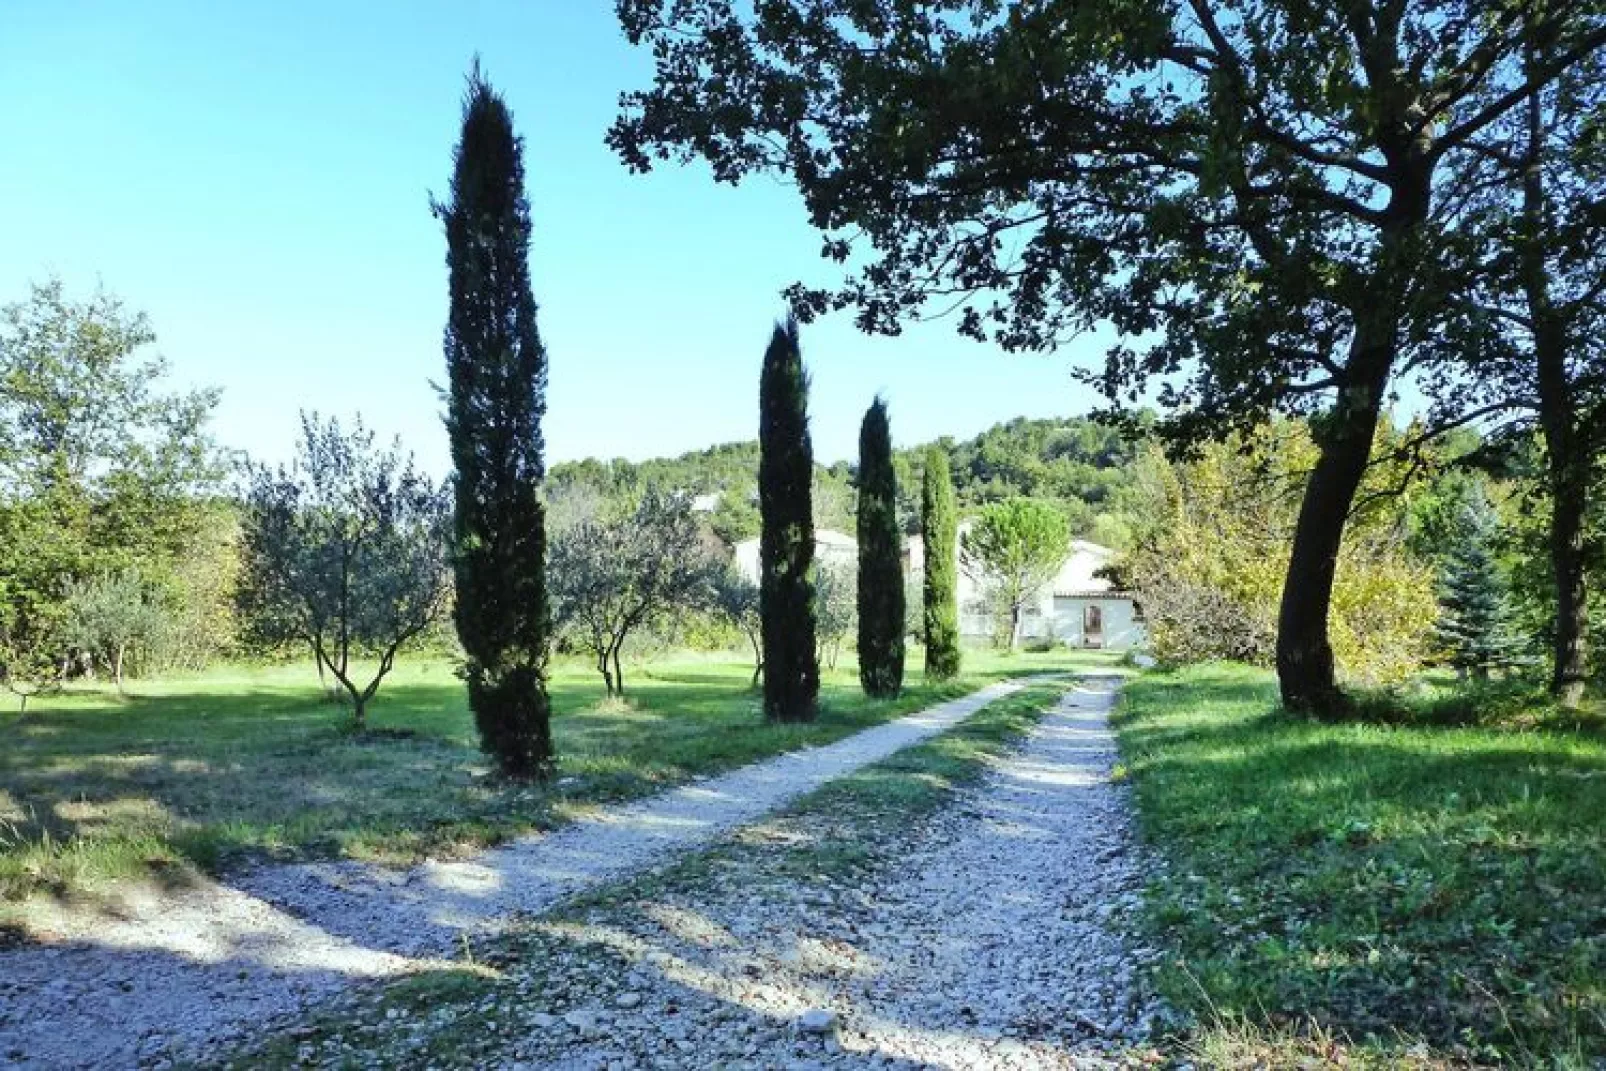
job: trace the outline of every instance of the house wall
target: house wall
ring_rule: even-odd
[[[1102,641],[1100,645],[1105,649],[1126,650],[1142,646],[1147,638],[1142,622],[1137,620],[1133,600],[1122,597],[1054,597],[1048,619],[1054,639],[1073,647],[1089,646],[1084,629],[1087,606],[1098,606],[1102,616]]]

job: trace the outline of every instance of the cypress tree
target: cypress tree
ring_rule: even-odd
[[[1437,639],[1448,654],[1449,663],[1462,673],[1485,679],[1492,668],[1507,667],[1521,662],[1520,644],[1509,628],[1504,583],[1492,548],[1495,520],[1492,510],[1480,490],[1466,505],[1458,538],[1446,560],[1441,583],[1440,618],[1436,628]]]
[[[815,632],[814,533],[812,514],[813,457],[807,417],[807,382],[800,351],[796,319],[776,327],[764,359],[760,390],[760,452],[759,485],[761,524],[760,552],[761,560],[760,600],[764,674],[764,708],[767,719],[785,722],[812,721],[816,713],[819,679]]]
[[[922,484],[922,527],[925,557],[923,587],[925,651],[925,674],[931,680],[947,680],[959,675],[961,664],[956,586],[957,582],[957,521],[954,494],[947,452],[934,445],[926,451]]]
[[[542,422],[546,407],[547,357],[538,333],[528,267],[531,225],[524,190],[522,148],[505,101],[484,81],[476,61],[464,100],[461,139],[455,151],[450,201],[433,207],[447,234],[450,307],[444,343],[448,379],[446,423],[454,466],[454,520],[455,626],[465,652],[463,672],[483,748],[511,778],[545,777],[553,763],[546,673],[550,625],[545,569],[546,533],[540,490],[544,474]]]
[[[902,547],[896,507],[897,493],[887,408],[883,400],[878,397],[867,411],[861,425],[857,515],[858,570],[858,648],[861,686],[867,695],[879,698],[895,697],[901,689],[904,668],[905,599],[902,572]]]

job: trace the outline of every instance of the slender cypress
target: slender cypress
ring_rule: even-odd
[[[784,722],[811,721],[816,715],[819,677],[817,656],[812,505],[813,456],[807,417],[807,380],[802,361],[795,317],[776,327],[764,359],[760,391],[760,449],[761,577],[760,584],[764,677],[764,708],[767,719]]]
[[[546,533],[540,490],[544,474],[542,422],[546,407],[547,357],[538,333],[528,267],[531,226],[524,190],[522,147],[506,104],[482,77],[476,60],[464,100],[461,139],[455,151],[450,201],[433,207],[447,234],[450,306],[444,344],[448,378],[446,422],[454,466],[454,521],[455,625],[465,653],[463,672],[483,747],[508,777],[546,777],[553,762],[546,674],[550,625],[545,569]]]
[[[879,698],[895,697],[901,689],[905,656],[905,596],[902,571],[902,540],[897,518],[897,491],[886,402],[877,397],[867,411],[861,425],[857,515],[858,570],[858,648],[861,686],[867,695]]]
[[[958,562],[957,551],[957,522],[953,488],[947,453],[934,445],[926,451],[922,487],[922,527],[925,559],[923,588],[925,649],[925,674],[931,680],[948,680],[958,675],[961,665],[956,587]]]

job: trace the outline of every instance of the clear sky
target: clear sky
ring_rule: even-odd
[[[261,457],[285,457],[302,407],[363,417],[383,434],[399,433],[433,470],[446,466],[437,395],[445,305],[444,241],[427,199],[446,188],[465,72],[475,52],[510,103],[523,136],[534,229],[532,272],[551,364],[547,434],[551,458],[651,457],[754,436],[758,363],[788,282],[833,279],[794,192],[773,181],[719,187],[700,165],[631,176],[602,143],[621,91],[646,84],[650,64],[622,40],[608,0],[501,0],[221,3],[210,0],[0,0],[0,303],[21,297],[28,281],[58,275],[80,296],[98,282],[150,316],[177,383],[222,386],[218,438]],[[951,322],[926,326],[895,339],[867,338],[842,313],[805,330],[817,457],[833,461],[855,452],[858,421],[876,391],[887,394],[899,444],[971,434],[1003,418],[1084,413],[1094,397],[1069,379],[1070,356],[1015,356],[956,337]]]

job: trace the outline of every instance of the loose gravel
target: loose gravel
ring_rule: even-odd
[[[464,942],[491,934],[587,889],[651,867],[760,817],[818,786],[943,731],[1024,684],[1007,681],[820,748],[794,752],[637,803],[586,816],[549,835],[522,839],[467,862],[431,862],[402,872],[351,862],[266,867],[237,876],[227,886],[205,883],[184,891],[132,900],[115,916],[61,911],[44,925],[43,942],[0,953],[0,1064],[28,1067],[163,1066],[173,1054],[197,1056],[260,1031],[263,1025],[322,1002],[354,983],[428,969],[454,957]]]
[[[534,920],[503,948],[507,973],[481,992],[444,1001],[386,1001],[336,1010],[329,1033],[310,1027],[294,1058],[305,1066],[482,1066],[629,1071],[640,1068],[1112,1068],[1150,1065],[1163,1059],[1150,1042],[1166,1013],[1144,984],[1144,967],[1158,957],[1133,926],[1143,880],[1156,872],[1133,837],[1126,788],[1112,780],[1116,752],[1107,721],[1114,685],[1088,681],[1070,692],[1019,748],[946,806],[873,845],[877,863],[796,870],[787,861],[789,848],[852,835],[853,818],[822,806],[753,825],[664,879],[609,888],[608,897]]]

